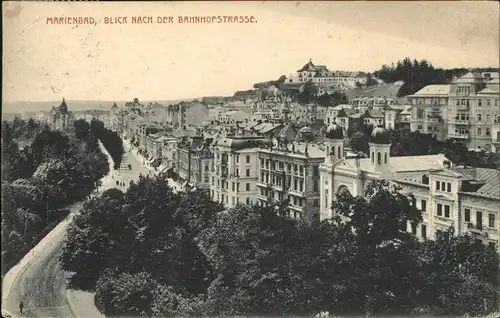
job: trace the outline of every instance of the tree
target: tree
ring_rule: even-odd
[[[359,152],[368,153],[369,149],[369,139],[368,135],[363,133],[364,132],[356,132],[354,133],[353,133],[349,140],[349,142],[351,149],[357,152]]]
[[[79,119],[74,122],[74,126],[76,138],[83,140],[87,140],[88,136],[89,138],[90,130],[90,126],[88,122],[83,119]]]
[[[332,208],[336,213],[334,220],[339,227],[344,240],[353,244],[352,254],[354,258],[351,263],[350,284],[343,293],[349,308],[361,308],[361,313],[372,314],[399,314],[407,312],[416,306],[414,299],[419,289],[419,273],[415,255],[411,252],[417,244],[416,240],[407,231],[407,223],[416,225],[422,220],[421,213],[412,203],[412,195],[400,193],[398,187],[385,181],[370,183],[363,197],[354,197],[348,192],[341,193],[333,203]]]
[[[302,104],[306,104],[314,102],[316,98],[317,89],[313,82],[309,81],[304,84],[302,91],[298,94],[297,99],[298,97],[298,102]]]

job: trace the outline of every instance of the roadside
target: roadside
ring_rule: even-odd
[[[66,290],[66,273],[61,270],[57,258],[57,251],[63,240],[67,229],[74,215],[80,211],[83,204],[81,201],[68,206],[71,213],[58,224],[14,266],[4,275],[2,282],[2,316],[18,317],[29,316],[39,316],[68,317],[72,314],[81,317],[95,317],[95,309],[93,298],[85,297],[77,293],[76,307],[60,292]],[[111,177],[113,173],[113,162],[109,154],[99,142],[102,151],[107,155],[110,168],[109,174],[101,179],[101,186],[95,190],[92,196],[107,189],[112,187]],[[25,312],[20,316],[18,306],[21,300],[24,304]],[[82,308],[82,310],[74,312],[71,307]]]

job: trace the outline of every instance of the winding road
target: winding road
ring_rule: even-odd
[[[66,280],[71,275],[60,268],[57,255],[61,247],[68,227],[73,217],[82,208],[82,202],[68,206],[71,214],[60,223],[30,251],[32,257],[28,256],[6,274],[15,277],[10,286],[2,286],[3,293],[2,298],[2,315],[6,312],[15,317],[75,317],[70,307],[66,295]],[[101,180],[102,184],[98,192],[103,191],[114,186],[112,178],[113,172],[113,163],[109,154],[99,142],[102,151],[107,155],[110,166],[110,173]],[[18,305],[22,299],[24,306],[23,314],[20,314]],[[10,272],[18,271],[17,275]],[[2,283],[6,284],[6,278]]]
[[[65,272],[60,268],[57,255],[61,247],[68,227],[74,214],[78,213],[83,203],[79,202],[69,207],[71,214],[60,223],[29,252],[33,256],[27,261],[23,260],[6,274],[12,276],[10,287],[4,278],[4,282],[2,300],[2,315],[5,311],[13,317],[76,317],[68,302],[66,291],[66,283],[70,273]],[[130,180],[138,180],[140,174],[147,175],[149,172],[139,160],[137,156],[126,149],[120,171],[113,171],[113,162],[109,154],[100,143],[101,150],[107,155],[110,166],[110,173],[101,180],[102,184],[99,190],[101,192],[107,189],[115,187],[123,191],[127,189]],[[22,299],[24,306],[23,314],[20,314],[18,305]],[[125,186],[117,186],[116,181],[124,182]],[[128,163],[132,169],[128,170]]]

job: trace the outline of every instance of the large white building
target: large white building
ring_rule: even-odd
[[[322,219],[330,218],[334,215],[330,204],[340,192],[347,191],[356,196],[363,196],[367,186],[371,181],[385,179],[396,183],[401,186],[404,192],[410,192],[415,196],[417,207],[422,210],[423,221],[419,228],[408,225],[408,229],[420,238],[435,239],[436,235],[452,226],[457,234],[469,232],[484,243],[493,244],[498,247],[500,236],[499,218],[500,194],[500,171],[492,169],[453,167],[451,162],[442,155],[391,157],[389,135],[385,129],[380,127],[374,129],[371,138],[369,158],[345,158],[342,127],[332,123],[326,130],[325,162],[320,165],[321,203],[320,214]]]
[[[499,95],[500,91],[499,73],[479,73],[471,72],[453,81],[452,85],[429,85],[412,95],[408,96],[412,105],[411,130],[431,134],[440,140],[449,139],[455,139],[465,143],[469,149],[490,149],[495,145],[492,145],[492,126],[500,114]]]
[[[359,72],[331,71],[324,65],[314,65],[311,59],[309,62],[304,65],[301,69],[299,69],[295,75],[290,76],[286,79],[286,83],[305,83],[311,81],[318,84],[324,84],[332,86],[354,88],[357,82],[361,84],[366,84],[366,75]]]

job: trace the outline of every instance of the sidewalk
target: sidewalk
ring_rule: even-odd
[[[81,318],[96,318],[105,317],[96,307],[94,301],[94,293],[68,289],[66,292],[66,297],[71,311],[76,317]]]

